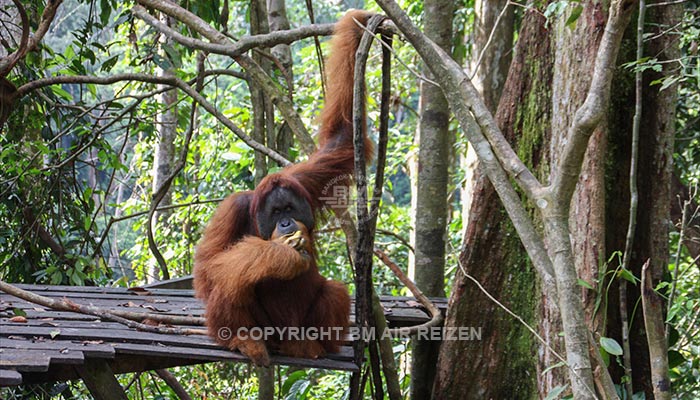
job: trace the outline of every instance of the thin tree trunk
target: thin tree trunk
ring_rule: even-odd
[[[249,85],[250,90],[253,116],[253,127],[252,136],[255,140],[268,146],[275,146],[268,140],[269,132],[275,128],[269,126],[270,114],[273,105],[266,99],[262,90],[254,85]],[[250,7],[251,35],[269,33],[267,6],[265,0],[251,0]],[[257,367],[256,371],[258,379],[258,400],[274,400],[275,371],[273,367]],[[254,170],[254,181],[256,185],[267,175],[268,169],[267,161],[264,154],[255,151]],[[257,52],[253,52],[252,58],[267,72],[271,69],[269,59]]]
[[[260,143],[270,145],[267,142],[267,126],[266,114],[268,107],[263,90],[254,85],[249,85],[251,95],[252,111],[252,138]],[[250,7],[251,35],[269,33],[269,29],[267,19],[267,9],[265,0],[251,0]],[[255,151],[254,158],[254,180],[257,185],[267,174],[267,162],[264,154]],[[252,57],[264,70],[269,71],[269,61],[257,52],[253,52]]]
[[[169,90],[157,96],[162,110],[156,117],[157,123],[158,141],[154,152],[152,192],[156,193],[172,173],[175,151],[174,141],[177,136],[177,90]],[[170,211],[156,211],[153,216],[153,231],[159,225],[167,227]],[[161,273],[159,263],[155,263],[145,278],[150,282],[158,280]],[[172,201],[172,189],[169,189],[158,206],[169,206]],[[173,75],[173,69],[164,70],[159,68],[158,75],[165,77]],[[163,35],[161,41],[162,45],[170,45],[171,39]],[[164,15],[160,18],[164,23],[171,25],[172,19]],[[163,49],[161,53],[164,58],[168,58],[167,54]]]
[[[536,361],[532,356],[533,341],[530,333],[517,321],[505,313],[481,292],[462,272],[458,270],[449,302],[446,327],[480,327],[483,335],[481,341],[445,341],[441,350],[434,392],[435,399],[531,398],[536,396],[536,377],[535,369]],[[538,299],[531,294],[536,291],[536,273],[525,261],[527,256],[492,186],[484,175],[477,170],[471,205],[460,259],[466,271],[509,308],[528,322],[534,323]],[[505,136],[519,151],[521,157],[530,165],[547,165],[547,143],[549,139],[548,88],[551,81],[552,60],[548,34],[544,28],[545,20],[538,11],[530,11],[525,14],[509,75],[504,88],[497,115],[497,121]],[[503,37],[501,47],[509,47],[507,38]],[[556,334],[552,338],[559,340]]]
[[[271,50],[272,56],[279,61],[277,68],[284,79],[290,101],[293,97],[294,90],[293,73],[293,60],[290,46],[286,44],[275,45]],[[288,124],[284,123],[276,129],[270,129],[268,133],[268,145],[282,155],[291,161],[290,149],[293,143],[293,133]],[[289,29],[290,25],[287,17],[285,0],[268,0],[268,12],[267,16],[269,25],[270,32]],[[274,125],[274,108],[271,103],[268,112],[268,123]]]
[[[447,190],[449,155],[449,109],[441,89],[429,83],[421,82],[420,121],[417,138],[419,144],[417,180],[413,212],[414,218],[413,244],[415,251],[410,268],[417,286],[428,296],[444,296],[444,274],[447,209]],[[434,341],[414,340],[412,350],[411,383],[411,399],[430,399],[440,342]],[[449,53],[451,46],[453,9],[453,2],[449,0],[427,0],[424,6],[424,27],[426,34]]]

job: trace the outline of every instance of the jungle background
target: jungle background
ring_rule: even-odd
[[[135,15],[135,3],[109,0],[21,1],[0,0],[0,127],[0,276],[3,281],[63,285],[132,286],[191,274],[194,249],[217,203],[231,192],[249,189],[280,165],[242,142],[240,131],[294,162],[306,158],[325,95],[322,68],[330,30],[272,47],[257,46],[246,53],[247,60],[202,51],[173,41]],[[636,57],[636,23],[629,25],[620,51],[607,118],[593,136],[572,208],[572,236],[587,315],[621,398],[652,398],[649,358],[639,296],[642,263],[651,258],[667,325],[669,373],[674,398],[695,398],[700,388],[700,215],[698,187],[700,180],[700,1],[660,1],[647,4],[643,57]],[[395,42],[387,173],[375,245],[406,270],[427,295],[450,297],[447,326],[480,326],[485,337],[479,342],[393,342],[402,394],[408,398],[556,398],[568,396],[566,370],[544,350],[523,324],[496,306],[465,275],[472,276],[557,348],[562,346],[558,313],[541,291],[539,280],[499,201],[470,152],[466,137],[412,46],[401,40]],[[608,2],[578,1],[405,1],[399,4],[431,38],[469,71],[509,141],[537,177],[545,177],[565,139],[551,135],[555,126],[568,123],[568,112],[581,101]],[[246,364],[216,363],[171,369],[193,398],[338,398],[348,395],[349,373],[274,366],[274,379],[261,382],[255,368]],[[177,2],[235,41],[247,36],[336,21],[349,8],[382,11],[374,2],[350,1],[218,0]],[[317,232],[321,274],[345,282],[353,293],[353,278],[344,237],[337,221],[330,217]],[[638,162],[639,203],[632,248],[626,248],[630,203],[629,171],[637,71],[644,76]],[[3,398],[82,398],[88,392],[80,381],[1,390]],[[130,398],[171,398],[176,394],[152,372],[119,376]],[[369,57],[367,79],[370,134],[376,137],[381,76],[378,44]],[[379,294],[411,295],[387,267],[375,260],[373,283]],[[186,25],[149,9],[161,22],[186,36],[195,35]],[[22,13],[33,33],[18,60],[8,63],[22,46]],[[201,94],[219,115],[202,106],[182,84]],[[629,330],[629,340],[623,340],[622,326]],[[47,21],[47,8],[56,11]]]

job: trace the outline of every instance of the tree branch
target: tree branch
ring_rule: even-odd
[[[607,367],[604,360],[603,360],[598,346],[592,333],[589,330],[588,334],[589,342],[589,349],[592,359],[596,361],[596,365],[593,372],[596,385],[599,393],[604,394],[604,398],[610,400],[619,400],[615,387],[610,375],[607,371]]]
[[[630,202],[629,207],[629,217],[622,266],[622,270],[628,270],[633,249],[637,218],[638,201],[637,174],[639,139],[639,135],[642,112],[642,97],[643,91],[642,72],[640,68],[635,73],[635,110],[633,121],[630,162],[629,181]],[[623,365],[627,378],[624,385],[628,400],[633,396],[631,353],[629,337],[629,327],[627,303],[627,290],[628,282],[624,279],[619,279],[619,308],[620,312],[623,354]],[[636,59],[641,60],[643,56],[643,43],[645,8],[645,0],[640,0],[637,26],[637,50]]]
[[[91,83],[104,85],[111,84],[122,81],[138,81],[147,83],[168,85],[179,88],[195,100],[206,110],[221,122],[225,126],[233,132],[248,145],[255,150],[265,154],[282,165],[288,165],[292,163],[283,156],[271,149],[255,141],[233,122],[219,111],[200,94],[186,82],[181,79],[174,76],[157,76],[140,73],[125,73],[123,74],[117,74],[105,77],[87,76],[55,76],[36,80],[21,86],[17,90],[14,97],[19,97],[25,95],[29,92],[49,85],[69,83],[76,84]]]
[[[38,26],[33,36],[29,39],[29,21],[25,10],[20,1],[12,0],[17,8],[21,18],[23,30],[19,48],[12,54],[0,62],[0,77],[5,77],[16,64],[22,58],[30,51],[34,50],[47,32],[55,16],[57,9],[63,0],[49,0],[46,5],[43,12]]]
[[[182,385],[179,383],[174,375],[166,369],[157,369],[155,371],[160,378],[174,391],[177,396],[179,400],[192,400],[192,399]]]
[[[269,33],[246,36],[241,37],[234,43],[224,44],[207,42],[194,38],[185,36],[176,31],[172,30],[168,34],[169,37],[190,48],[197,49],[211,53],[225,55],[234,58],[239,56],[254,48],[269,48],[281,44],[290,44],[306,38],[318,36],[328,36],[332,34],[335,24],[329,23],[327,24],[315,24],[287,30],[277,31]],[[168,28],[165,24],[153,16],[149,14],[143,6],[137,5],[131,9],[132,14],[141,19],[149,25],[161,31]]]
[[[267,96],[279,109],[283,117],[297,137],[302,148],[309,154],[315,150],[315,144],[289,98],[283,94],[266,72],[253,60],[245,54],[238,54],[232,58],[247,71],[251,79],[257,83]],[[154,0],[137,0],[141,4],[156,9],[183,23],[215,44],[226,46],[236,46],[225,35],[212,27],[199,17],[174,3]],[[177,34],[174,30],[162,24],[157,23],[157,19],[146,17],[145,22],[152,26],[157,30],[177,41],[181,40],[186,37]],[[139,10],[136,10],[134,14],[138,16]],[[275,161],[280,162],[272,156]],[[285,162],[280,164],[287,165]]]
[[[98,307],[78,304],[66,299],[62,300],[58,300],[33,293],[17,287],[0,280],[0,290],[11,295],[29,302],[47,307],[56,310],[74,312],[90,315],[120,323],[131,328],[154,333],[188,335],[192,334],[207,335],[207,331],[202,329],[185,329],[160,326],[156,326],[134,321],[144,321],[149,320],[158,322],[177,323],[184,325],[204,325],[204,318],[168,316],[146,313],[140,313],[106,310]],[[160,317],[173,317],[166,320]]]
[[[153,233],[153,218],[160,203],[167,194],[175,177],[183,170],[186,165],[190,142],[194,132],[196,123],[197,107],[197,101],[193,99],[190,112],[190,122],[181,151],[179,161],[170,174],[157,189],[154,194],[148,214],[147,235],[149,249],[158,262],[164,280],[170,279],[169,271],[166,262],[155,241]],[[203,87],[204,56],[200,53],[197,57],[197,62],[198,72],[195,90],[200,93]]]
[[[403,272],[381,249],[375,249],[374,254],[389,268],[410,291],[417,300],[427,309],[431,316],[431,320],[420,325],[390,329],[390,333],[394,334],[404,336],[418,332],[424,329],[441,325],[443,321],[443,317],[438,307],[428,299],[418,287]]]
[[[25,55],[28,50],[29,35],[30,27],[29,20],[25,8],[19,0],[12,0],[17,9],[22,25],[22,33],[19,45],[16,51],[4,58],[0,60],[0,77],[6,77],[19,60]]]
[[[353,86],[352,121],[354,152],[354,175],[356,186],[357,238],[353,259],[354,263],[356,295],[355,314],[356,324],[361,330],[373,326],[373,311],[371,307],[371,302],[373,289],[372,280],[372,253],[376,224],[376,215],[371,215],[367,205],[368,198],[365,151],[366,114],[365,95],[365,80],[366,62],[371,44],[374,38],[374,33],[385,17],[376,15],[369,18],[367,25],[369,32],[364,32],[356,51],[354,69]],[[353,374],[350,383],[350,398],[354,400],[362,397],[363,390],[359,380],[359,374]],[[355,353],[354,361],[360,368],[364,360],[365,341],[361,338],[353,343],[353,349]],[[371,209],[376,210],[374,200]]]
[[[117,217],[112,216],[105,227],[101,236],[95,247],[95,253],[93,253],[93,258],[96,257],[102,245],[106,239],[113,224],[129,219],[149,214],[150,208],[148,210]],[[214,198],[216,199],[203,200],[199,200],[187,203],[169,205],[155,208],[155,211],[163,211],[178,208],[204,204],[221,202],[224,198]]]
[[[36,48],[38,44],[43,38],[48,31],[51,24],[55,16],[57,10],[59,6],[63,0],[48,0],[43,12],[41,18],[39,25],[32,38],[30,38],[28,46],[26,51],[32,51]]]
[[[642,308],[649,351],[651,371],[651,382],[653,386],[654,398],[661,400],[670,400],[671,397],[668,362],[668,349],[665,333],[663,311],[663,303],[659,295],[655,292],[652,280],[650,265],[650,260],[647,260],[642,268],[642,280],[641,284],[642,298]]]

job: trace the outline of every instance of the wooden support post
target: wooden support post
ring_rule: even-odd
[[[99,359],[86,359],[84,364],[76,367],[76,371],[83,380],[95,400],[128,400],[126,394],[114,375],[109,365],[105,360]]]

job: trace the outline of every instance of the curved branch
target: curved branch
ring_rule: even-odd
[[[152,320],[153,321],[187,325],[204,325],[204,318],[171,316],[146,313],[125,312],[116,310],[112,311],[89,305],[81,305],[65,299],[59,300],[39,295],[12,285],[0,280],[0,290],[11,295],[26,301],[56,310],[74,312],[90,315],[120,323],[129,327],[141,330],[155,333],[189,335],[192,334],[207,335],[207,331],[202,329],[184,329],[149,325],[138,321]]]
[[[147,12],[143,6],[137,5],[131,9],[132,14],[141,19],[149,25],[164,33],[181,44],[188,47],[216,54],[226,55],[233,58],[237,57],[254,48],[268,48],[280,44],[290,44],[296,41],[310,37],[319,36],[329,36],[333,33],[334,24],[325,24],[309,25],[298,28],[281,31],[277,31],[265,34],[252,35],[242,37],[234,43],[224,44],[207,42],[180,34]]]
[[[67,83],[72,84],[94,83],[95,84],[111,84],[122,81],[137,81],[155,84],[160,84],[167,85],[179,88],[195,100],[206,110],[213,115],[225,126],[232,131],[248,145],[255,150],[265,154],[272,159],[284,166],[291,164],[291,162],[275,151],[254,140],[228,118],[219,111],[200,94],[186,82],[181,79],[174,76],[162,77],[139,73],[125,73],[104,77],[82,76],[57,76],[36,80],[28,83],[18,88],[15,97],[19,97],[25,95],[29,92],[50,85]]]
[[[56,14],[57,9],[63,0],[49,0],[42,14],[40,23],[32,38],[30,39],[27,51],[31,51],[35,49],[38,44],[43,38],[48,31],[51,24]]]
[[[389,330],[392,335],[406,336],[433,327],[441,325],[443,321],[443,317],[438,307],[427,298],[422,292],[382,250],[375,248],[374,253],[399,279],[411,292],[414,296],[429,312],[431,316],[431,320],[425,323],[419,325],[408,327],[394,328]]]
[[[109,234],[111,227],[116,223],[129,219],[149,214],[150,210],[151,209],[117,217],[112,216],[105,227],[95,248],[95,251],[92,256],[94,259],[100,251],[101,247]],[[216,199],[203,200],[199,200],[187,203],[173,204],[166,206],[157,207],[154,211],[161,211],[170,210],[178,208],[204,204],[221,202],[224,198],[214,198]]]
[[[315,144],[289,98],[283,94],[269,75],[250,57],[245,54],[239,54],[231,57],[246,70],[252,81],[256,82],[271,101],[275,104],[290,127],[295,134],[301,146],[310,155],[316,148]],[[218,31],[196,15],[172,2],[165,2],[154,0],[137,0],[141,4],[156,9],[171,17],[176,19],[215,44],[230,47],[236,45],[222,33]],[[187,40],[181,43],[186,46],[194,40],[179,34],[174,30],[159,22],[147,13],[141,11],[134,6],[134,15],[145,17],[144,21],[157,30],[176,41]]]
[[[0,61],[0,77],[6,77],[19,60],[25,55],[28,50],[29,32],[30,28],[29,21],[25,8],[19,0],[12,0],[18,11],[22,26],[22,33],[19,45],[16,51]]]

